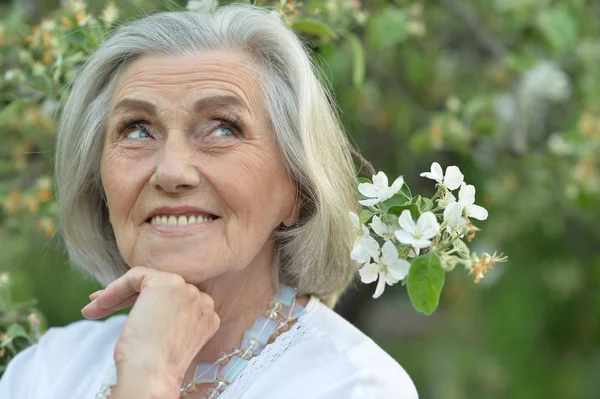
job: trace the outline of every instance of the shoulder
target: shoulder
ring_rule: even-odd
[[[355,373],[358,380],[362,382],[362,386],[356,388],[367,397],[367,394],[383,398],[392,397],[412,399],[417,397],[416,389],[411,379],[402,366],[369,337],[333,310],[320,302],[316,302],[315,307],[309,321],[309,338],[315,339],[315,344],[330,352],[344,363],[348,371]],[[363,397],[357,393],[355,397]]]
[[[119,336],[126,319],[126,315],[117,315],[103,321],[81,320],[62,327],[52,327],[42,336],[38,342],[17,355],[10,363],[0,382],[0,397],[36,398],[40,397],[35,391],[36,387],[48,387],[47,397],[59,397],[50,393],[59,389],[60,385],[73,387],[80,379],[93,374],[88,372],[101,367],[103,363],[102,359],[111,359],[115,343]],[[36,384],[29,383],[36,380]]]
[[[302,337],[296,340],[269,370],[268,374],[280,374],[282,376],[270,375],[268,380],[282,378],[286,381],[286,395],[289,388],[291,398],[311,397],[321,399],[352,399],[377,397],[383,399],[418,399],[417,391],[411,379],[402,366],[391,357],[370,338],[335,312],[314,298],[307,304],[306,313],[299,322],[304,330]]]
[[[41,338],[38,344],[37,352],[41,355],[41,360],[52,362],[53,366],[60,367],[66,366],[68,363],[72,363],[74,359],[92,359],[105,351],[110,350],[112,354],[114,344],[119,336],[126,318],[126,315],[117,315],[102,321],[92,320],[80,320],[72,323],[66,326],[50,328]]]

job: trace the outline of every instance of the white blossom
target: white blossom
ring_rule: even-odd
[[[388,178],[384,172],[380,171],[372,179],[373,183],[362,183],[358,185],[359,192],[370,199],[358,201],[361,205],[367,206],[371,206],[384,201],[390,198],[398,192],[402,187],[404,183],[403,177],[401,176],[396,179],[391,186],[388,187]]]
[[[219,6],[218,0],[189,0],[186,5],[186,9],[190,11],[204,12],[208,12]]]
[[[378,298],[384,291],[386,283],[391,286],[406,277],[410,268],[410,263],[404,259],[399,259],[396,247],[391,241],[386,241],[383,245],[381,251],[381,260],[377,262],[364,265],[359,271],[362,283],[371,283],[378,279],[377,286],[373,298]]]
[[[369,230],[365,226],[360,224],[359,216],[352,212],[348,212],[357,237],[350,255],[351,259],[361,264],[367,264],[372,258],[376,263],[379,258],[379,243],[374,238],[370,236]]]
[[[115,4],[111,2],[107,4],[103,10],[102,14],[102,18],[106,23],[110,24],[114,22],[118,19],[119,11]]]
[[[479,220],[486,220],[488,216],[488,213],[486,209],[478,205],[474,205],[475,199],[475,187],[472,185],[467,185],[463,183],[459,191],[458,197],[458,202],[450,202],[444,211],[444,220],[449,222],[449,226],[456,226],[464,222],[463,215],[467,217],[472,217]]]
[[[399,218],[400,229],[396,230],[394,234],[399,241],[404,244],[411,245],[415,250],[429,247],[431,244],[431,239],[437,235],[440,229],[440,226],[435,215],[431,212],[425,212],[421,214],[415,225],[415,223],[409,210],[404,210]]]
[[[454,190],[461,186],[464,181],[464,176],[460,170],[457,166],[447,166],[445,176],[443,173],[442,168],[439,163],[433,162],[431,166],[431,171],[422,173],[421,172],[420,176],[433,180],[450,190]]]
[[[397,228],[397,226],[385,224],[379,217],[375,215],[372,219],[370,225],[373,231],[379,236],[386,240],[390,240],[393,236],[394,232]]]
[[[570,80],[567,74],[555,63],[551,61],[540,61],[531,69],[524,73],[521,83],[521,90],[524,95],[532,96],[551,101],[562,101],[567,100],[571,93]]]

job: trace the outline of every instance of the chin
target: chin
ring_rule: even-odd
[[[193,253],[185,253],[188,251],[182,251],[175,253],[171,252],[152,255],[144,258],[136,259],[135,265],[139,265],[166,272],[181,275],[188,283],[197,284],[222,274],[226,269],[225,265],[221,265],[215,264],[215,261],[205,256],[198,256],[198,250]]]

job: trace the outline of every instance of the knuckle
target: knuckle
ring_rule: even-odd
[[[220,326],[221,321],[219,315],[215,312],[213,312],[213,318],[212,323],[215,330]]]
[[[214,311],[215,305],[214,300],[210,295],[203,293],[201,293],[201,302],[204,308],[211,311]]]
[[[183,278],[183,277],[177,274],[171,274],[170,277],[170,284],[178,288],[182,288],[183,287],[187,284]]]

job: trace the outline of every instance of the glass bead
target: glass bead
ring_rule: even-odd
[[[288,322],[287,320],[283,320],[278,323],[276,327],[276,331],[282,332],[288,329]]]
[[[215,363],[220,364],[224,363],[225,361],[229,359],[230,355],[226,353],[222,352],[219,358]]]
[[[199,363],[196,367],[196,369],[193,381],[195,384],[206,383],[211,383],[216,381],[218,370],[218,365],[211,363]]]
[[[227,382],[228,383],[232,383],[242,372],[248,364],[248,360],[241,358],[237,356],[233,356],[227,364],[220,370],[218,374],[218,378]]]
[[[214,388],[207,389],[208,399],[216,399],[220,396],[220,392]]]
[[[241,347],[244,352],[247,348],[251,350],[253,355],[258,355],[262,350],[264,346],[260,345],[255,338],[251,337],[248,331],[246,331]]]
[[[226,389],[228,385],[227,382],[226,382],[222,380],[217,380],[217,381],[215,384],[215,390],[216,388],[219,392],[223,392]]]
[[[293,320],[301,316],[305,310],[303,306],[299,305],[298,303],[294,303],[294,307],[288,306],[284,306],[281,311],[281,313],[283,317],[289,320]]]
[[[276,311],[277,312],[281,310],[283,306],[281,303],[277,302],[273,302],[272,301],[270,310]]]
[[[261,345],[266,345],[270,337],[273,333],[275,329],[276,325],[275,321],[268,319],[263,316],[259,316],[256,322],[251,329],[247,331],[249,338],[254,338]]]
[[[290,306],[293,300],[296,296],[296,290],[286,285],[280,285],[279,290],[274,294],[273,301],[280,303],[283,305]]]
[[[274,320],[278,318],[278,312],[276,310],[272,309],[272,310],[267,311],[265,315],[269,318],[269,319]]]

